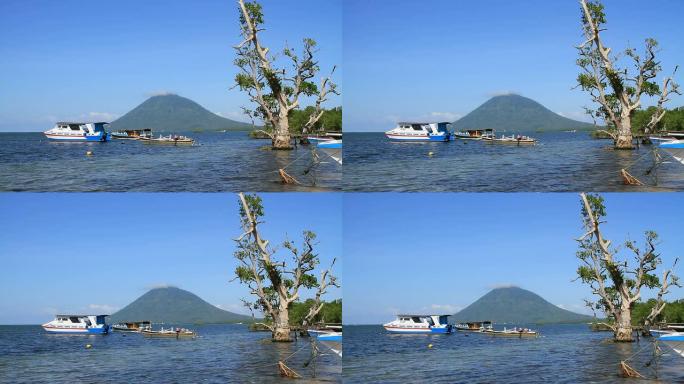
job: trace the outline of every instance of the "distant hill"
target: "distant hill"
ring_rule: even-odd
[[[533,292],[516,287],[494,289],[464,309],[454,315],[451,319],[456,322],[467,321],[483,321],[488,320],[498,323],[563,323],[591,321],[593,317],[576,313],[562,309],[552,304]]]
[[[556,114],[534,100],[518,95],[511,94],[493,97],[465,116],[453,123],[453,127],[458,130],[494,128],[498,131],[504,130],[511,131],[557,131],[579,129],[594,129],[593,124],[573,120]]]
[[[207,131],[222,130],[230,130],[243,131],[253,129],[251,124],[236,121],[221,117],[209,111],[194,101],[177,95],[170,94],[151,97],[121,117],[110,124],[109,129],[114,130],[151,128],[155,131],[184,131],[203,130]]]
[[[148,320],[154,322],[174,323],[178,324],[185,323],[226,323],[251,321],[251,317],[222,310],[210,304],[194,294],[174,287],[152,289],[122,309],[112,315],[108,321],[113,324],[124,321],[139,321]]]

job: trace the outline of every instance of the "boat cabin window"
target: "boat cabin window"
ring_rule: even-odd
[[[422,323],[421,319],[419,318],[421,317],[412,317],[413,322],[418,323]]]
[[[80,321],[78,317],[71,317],[69,318],[72,323],[80,323]]]
[[[411,127],[415,130],[421,131],[423,130],[422,125],[418,124],[412,124]]]
[[[80,130],[80,125],[76,124],[70,124],[69,127],[72,130]]]

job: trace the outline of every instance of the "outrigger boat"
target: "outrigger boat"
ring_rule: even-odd
[[[119,323],[112,325],[112,330],[122,332],[135,332],[139,333],[143,330],[147,330],[151,329],[151,321],[141,321],[139,322],[133,322]]]
[[[316,147],[320,149],[334,160],[341,165],[342,163],[342,140],[326,140],[318,143]]]
[[[148,144],[153,144],[172,145],[176,146],[183,145],[193,145],[195,140],[186,136],[178,135],[170,135],[165,137],[160,135],[158,138],[142,138],[140,139],[143,143]]]
[[[490,129],[481,130],[483,129],[471,129],[473,130],[458,131],[454,132],[452,136],[456,139],[469,140],[481,140],[485,137],[491,137],[494,130]]]
[[[517,135],[506,136],[502,135],[499,139],[494,136],[488,137],[482,137],[486,142],[499,143],[505,144],[526,145],[532,145],[536,144],[537,140],[531,137],[522,135]]]
[[[684,358],[684,332],[672,332],[670,333],[663,334],[658,337],[658,341],[662,341],[663,342],[674,350],[678,354]]]
[[[396,333],[431,333],[448,334],[452,332],[452,325],[448,323],[448,315],[421,315],[399,314],[396,319],[382,326],[389,332]]]
[[[676,160],[684,165],[684,139],[670,139],[672,140],[667,140],[660,143],[658,147],[666,152]]]
[[[538,332],[525,328],[516,328],[511,329],[497,330],[491,329],[485,330],[482,332],[493,336],[514,337],[518,338],[529,337],[538,337]]]
[[[114,139],[138,140],[142,138],[152,138],[152,129],[147,129],[135,130],[123,130],[111,132],[110,136]]]
[[[44,132],[44,135],[49,139],[63,141],[89,141],[104,142],[109,140],[109,135],[106,131],[104,126],[109,123],[103,122],[82,123],[78,122],[57,122],[53,128]]]
[[[79,334],[108,334],[110,326],[106,324],[105,318],[110,315],[56,315],[54,320],[51,321],[42,325],[43,329],[50,333]]]
[[[185,328],[174,328],[166,329],[162,328],[160,331],[156,331],[149,329],[144,329],[139,332],[147,337],[170,338],[174,338],[178,339],[183,338],[196,338],[197,334],[195,332]]]
[[[450,141],[451,135],[447,127],[451,123],[445,122],[431,123],[399,122],[395,128],[389,131],[385,132],[386,137],[391,140],[400,141],[429,141],[446,142]]]
[[[341,326],[329,326],[328,329],[307,329],[307,333],[312,337],[319,341],[333,352],[342,358],[342,337]],[[336,331],[337,328],[341,331]]]
[[[457,331],[476,332],[484,332],[493,329],[491,321],[481,321],[479,322],[468,322],[455,324],[455,328]]]

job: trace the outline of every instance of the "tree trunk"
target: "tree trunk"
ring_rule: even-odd
[[[631,310],[629,307],[625,308],[623,306],[620,311],[616,317],[615,331],[614,333],[615,341],[622,342],[633,342],[633,331],[631,321]]]
[[[282,114],[279,118],[278,124],[274,127],[274,131],[272,143],[272,149],[281,150],[292,150],[291,142],[291,138],[289,128],[289,124],[287,114]]]
[[[291,333],[289,322],[289,316],[287,308],[280,307],[274,323],[274,328],[272,334],[272,340],[276,342],[290,342],[292,341],[290,333]]]
[[[621,116],[620,123],[617,127],[617,132],[615,144],[615,149],[633,149],[632,139],[633,139],[631,128],[631,118],[625,110]]]

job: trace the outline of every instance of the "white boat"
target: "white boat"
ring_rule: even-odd
[[[129,322],[113,324],[111,327],[111,331],[128,332],[135,332],[140,333],[142,330],[151,329],[151,321],[141,321],[139,322]]]
[[[110,140],[110,136],[106,131],[104,126],[109,123],[103,122],[82,123],[76,122],[57,122],[53,128],[44,132],[44,134],[48,139],[64,141],[94,141],[101,142]]]
[[[452,332],[452,325],[448,323],[448,315],[425,315],[399,314],[396,319],[382,326],[389,332],[398,333],[432,333],[447,334]]]
[[[146,144],[153,144],[172,145],[177,146],[186,145],[190,145],[190,146],[194,144],[194,139],[186,136],[178,135],[170,135],[165,137],[161,135],[157,138],[140,138],[141,141]]]
[[[671,140],[663,141],[657,146],[666,152],[676,160],[684,165],[684,139],[673,139]]]
[[[454,132],[453,135],[454,139],[471,140],[481,140],[485,137],[489,137],[493,135],[493,129],[470,129],[472,130],[458,131]]]
[[[429,141],[446,142],[450,141],[451,136],[447,126],[451,123],[445,122],[431,123],[399,122],[395,128],[389,131],[385,132],[386,137],[391,140],[402,141]]]
[[[684,358],[684,332],[672,332],[670,333],[663,334],[658,337],[658,341],[662,341],[663,342],[674,350],[678,354]]]
[[[531,137],[522,135],[515,135],[507,136],[503,135],[499,138],[493,136],[487,137],[483,137],[483,141],[489,142],[505,144],[524,145],[535,145],[537,140]]]
[[[53,333],[78,334],[107,334],[109,331],[109,325],[107,325],[105,319],[109,315],[56,315],[54,320],[51,321],[42,325],[43,329],[48,332]]]
[[[334,353],[341,357],[342,357],[342,332],[333,330],[325,329],[307,329],[307,331],[311,337],[313,337],[327,347]]]
[[[527,328],[518,328],[516,327],[511,329],[495,330],[492,328],[483,330],[482,332],[493,336],[499,336],[519,338],[528,337],[538,337],[538,332]]]
[[[318,142],[317,147],[320,149],[334,160],[341,165],[342,163],[342,140],[326,140]]]

